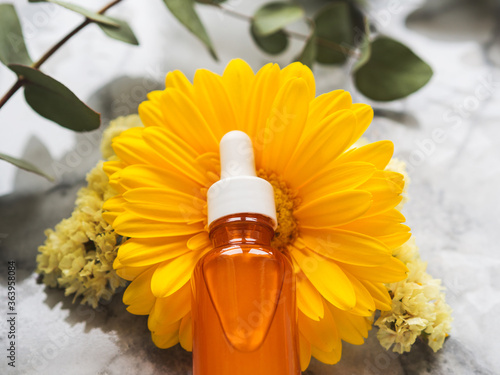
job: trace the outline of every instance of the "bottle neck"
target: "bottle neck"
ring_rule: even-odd
[[[225,216],[213,222],[209,228],[209,235],[214,247],[217,247],[229,244],[255,244],[263,246],[271,246],[271,241],[274,236],[273,223],[272,219],[260,214],[243,213]]]

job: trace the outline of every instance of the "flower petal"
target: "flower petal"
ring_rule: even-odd
[[[372,107],[366,104],[358,103],[352,105],[350,109],[354,111],[357,119],[356,127],[353,133],[351,140],[351,144],[354,144],[364,133],[371,123],[373,119],[374,113]]]
[[[217,140],[220,140],[224,134],[231,130],[234,130],[237,122],[234,110],[225,87],[221,76],[207,70],[201,69],[196,71],[194,78],[194,103],[204,118],[207,124],[209,124]]]
[[[297,78],[301,78],[305,81],[307,85],[306,89],[307,93],[306,100],[309,102],[315,98],[315,92],[316,86],[314,76],[310,68],[300,62],[293,62],[282,69],[280,75],[280,86],[284,85],[290,80]]]
[[[353,308],[356,303],[356,296],[352,285],[348,278],[336,262],[330,259],[321,256],[310,250],[305,251],[294,248],[291,255],[311,282],[326,300],[338,307],[347,310]]]
[[[144,218],[163,222],[176,223],[185,223],[189,224],[203,221],[207,218],[201,209],[206,205],[204,201],[193,196],[172,189],[162,188],[148,188],[147,187],[129,190],[123,194],[123,198],[128,202],[124,205],[125,210]]]
[[[211,241],[210,239],[207,231],[203,231],[193,236],[188,240],[187,245],[188,248],[195,251],[205,249],[211,246]]]
[[[165,81],[165,86],[168,90],[168,88],[174,88],[179,90],[185,95],[189,98],[193,97],[194,90],[192,84],[182,72],[177,70],[167,73]]]
[[[145,127],[154,126],[162,126],[164,120],[164,116],[163,112],[160,106],[156,103],[157,97],[156,94],[153,101],[151,96],[147,96],[150,100],[146,101],[142,102],[138,107],[138,112],[142,122]]]
[[[395,249],[401,246],[408,241],[411,237],[410,228],[405,225],[401,225],[402,230],[389,235],[375,237],[382,242],[386,244],[390,249]]]
[[[205,216],[199,211],[195,212],[189,209],[189,206],[185,205],[164,205],[141,203],[126,203],[124,207],[127,212],[138,216],[138,217],[159,222],[174,223],[183,223],[187,225],[205,221]]]
[[[400,223],[407,219],[396,209],[391,209],[378,215],[368,217],[364,217],[338,228],[340,229],[357,232],[373,237],[382,242],[391,249],[394,249],[400,246],[404,243],[411,237],[410,228],[407,226]]]
[[[368,280],[368,281],[377,282],[390,283],[400,281],[406,278],[408,270],[406,266],[401,261],[394,257],[390,257],[388,262],[382,265],[375,267],[366,267],[343,264],[342,267],[359,279]]]
[[[341,310],[332,305],[328,305],[329,309],[331,312],[337,324],[338,331],[341,339],[351,344],[356,345],[361,345],[364,343],[364,339],[368,337],[368,331],[366,325],[365,318],[361,316],[357,316]]]
[[[317,321],[309,318],[300,311],[298,313],[298,322],[300,333],[303,334],[307,341],[311,343],[314,346],[324,351],[330,352],[330,351],[339,349],[341,345],[340,338],[338,334],[336,324],[329,310],[325,308],[325,313],[323,318]]]
[[[159,265],[152,278],[152,291],[155,296],[159,298],[168,297],[177,291],[189,281],[195,266],[198,261],[209,249],[202,251],[191,251],[174,259],[163,262]]]
[[[192,323],[192,316],[190,311],[182,320],[180,325],[179,332],[179,340],[181,345],[184,349],[188,351],[192,351],[193,347]]]
[[[254,144],[254,148],[262,148],[262,152],[256,155],[256,164],[268,171],[272,171],[277,172],[283,169],[294,152],[301,137],[307,116],[309,103],[308,96],[308,88],[304,79],[300,78],[295,78],[290,80],[281,88],[276,97],[264,130],[263,138],[258,140],[259,144]]]
[[[132,281],[136,279],[137,277],[151,268],[151,266],[131,267],[121,265],[118,258],[115,258],[113,265],[114,270],[115,268],[117,275],[126,280]]]
[[[163,237],[170,237],[186,235],[193,235],[204,230],[204,226],[202,222],[190,224],[175,222],[160,222],[139,217],[136,215],[128,212],[124,212],[117,217],[113,223],[113,227],[117,233],[123,236],[140,238]]]
[[[356,305],[353,309],[349,311],[352,314],[362,316],[372,316],[376,309],[374,300],[370,293],[358,279],[345,270],[344,272],[351,282],[353,286],[356,296]]]
[[[314,176],[330,163],[334,162],[336,158],[350,146],[350,142],[353,130],[356,124],[356,118],[353,112],[349,110],[342,110],[334,113],[326,118],[313,130],[304,137],[289,160],[284,172],[284,177],[286,181],[290,181],[292,186],[300,186],[300,182],[307,180]]]
[[[278,65],[270,63],[262,67],[256,74],[249,92],[244,114],[244,125],[242,130],[247,133],[256,145],[258,142],[258,137],[263,135],[258,133],[258,129],[262,129],[268,118],[277,93],[280,87],[280,70]]]
[[[390,249],[381,242],[369,236],[358,233],[335,229],[331,229],[313,230],[309,229],[303,231],[300,235],[300,240],[310,249],[321,255],[343,263],[365,266],[376,266],[386,263],[392,255]]]
[[[143,128],[132,128],[122,133],[119,137],[115,137],[112,142],[112,147],[119,159],[129,165],[138,164],[144,164],[156,166],[162,168],[169,168],[169,164],[162,159],[158,157],[156,153],[152,150],[150,146],[146,144],[142,136],[145,129]]]
[[[309,365],[310,364],[311,356],[311,345],[307,339],[305,338],[303,334],[299,332],[299,347],[300,353],[299,351],[300,359],[301,371],[305,371]]]
[[[156,166],[139,164],[129,166],[121,170],[119,178],[119,182],[122,187],[127,190],[146,187],[163,188],[167,187],[167,188],[179,191],[188,194],[199,195],[200,185],[194,182],[190,179],[174,170],[155,167]]]
[[[315,176],[312,176],[308,181],[302,181],[301,185],[296,188],[300,191],[300,196],[321,196],[341,191],[354,189],[368,180],[375,172],[375,168],[372,164],[364,162],[352,162],[338,165],[329,166],[321,171]]]
[[[181,174],[186,176],[203,186],[210,186],[210,182],[206,175],[205,171],[195,162],[199,154],[186,142],[171,132],[163,128],[157,127],[148,127],[143,132],[143,138],[148,147],[148,152],[154,152],[155,158],[161,160],[161,162],[151,163],[145,163],[156,165],[160,164],[165,164],[177,171]]]
[[[118,253],[118,257],[121,264],[127,266],[133,266],[137,267],[156,264],[177,257],[190,251],[187,246],[187,242],[190,237],[188,236],[182,237],[169,237],[147,238],[142,239],[136,238],[132,238],[128,240],[119,247]]]
[[[403,199],[401,187],[389,180],[377,178],[372,178],[357,188],[357,190],[367,191],[372,195],[373,201],[370,209],[362,216],[367,217],[378,215],[391,209],[397,206],[401,201]]]
[[[378,283],[360,279],[360,281],[372,296],[375,303],[376,308],[383,311],[387,311],[391,310],[392,299],[391,298],[387,288],[383,283]]]
[[[345,191],[324,196],[311,202],[305,202],[295,211],[295,215],[299,222],[300,228],[329,228],[345,224],[355,220],[368,211],[372,203],[372,197],[370,193],[363,191]]]
[[[400,230],[400,223],[405,222],[406,220],[403,214],[399,211],[395,209],[391,209],[378,215],[365,218],[364,217],[338,228],[352,231],[359,232],[369,236],[382,236],[391,234]]]
[[[341,110],[350,109],[352,104],[352,99],[350,94],[343,90],[335,90],[321,95],[312,100],[309,108],[309,112],[305,134],[307,134],[318,126],[326,118],[336,112]]]
[[[107,211],[109,212],[103,212],[102,217],[108,224],[112,225],[115,220],[119,215],[125,211],[124,206],[126,202],[121,195],[119,195],[114,197],[107,200],[103,205],[103,210]]]
[[[299,272],[296,276],[297,288],[296,286],[297,300],[297,306],[301,311],[305,315],[309,318],[313,320],[319,320],[324,317],[324,309],[323,300],[321,296],[317,290],[309,280],[303,273],[304,272]]]
[[[123,297],[123,304],[129,305],[126,310],[136,315],[148,315],[153,307],[156,299],[151,291],[151,279],[156,267],[153,266],[148,269],[135,278],[125,291]]]
[[[125,190],[119,183],[120,179],[121,170],[118,171],[109,176],[108,181],[109,186],[118,194],[122,194]]]
[[[161,96],[163,92],[162,90],[155,90],[148,93],[147,94],[147,99],[152,102],[157,103],[158,103]]]
[[[115,173],[119,171],[127,165],[121,161],[117,160],[112,160],[114,161],[106,161],[103,165],[103,169],[106,174],[107,174],[108,178]]]
[[[181,91],[171,88],[165,90],[161,98],[161,104],[164,114],[164,121],[163,126],[169,130],[191,146],[199,153],[218,151],[219,142],[212,128],[211,124],[209,125],[203,115],[195,104],[185,95]]]
[[[155,333],[157,332],[151,332],[152,340],[157,347],[164,349],[169,348],[175,345],[179,342],[179,330],[181,322],[180,320],[168,326],[164,326],[161,332]]]
[[[311,352],[314,357],[320,361],[326,364],[335,364],[340,360],[342,352],[342,347],[340,346],[339,350],[334,350],[330,352],[325,352],[312,345],[312,349]]]
[[[395,183],[402,189],[404,188],[405,182],[405,178],[403,174],[396,172],[388,170],[380,170],[376,171],[373,177],[380,178],[382,178],[390,180]]]
[[[188,314],[191,308],[191,285],[188,280],[179,290],[167,297],[161,298],[157,298],[153,308],[150,313],[148,320],[148,327],[151,332],[160,332],[164,326],[170,325],[182,319],[187,314]]]
[[[234,109],[236,119],[235,130],[243,130],[245,121],[246,121],[243,117],[244,110],[248,99],[250,89],[255,76],[250,66],[243,59],[234,59],[227,65],[222,76],[222,80]]]
[[[394,151],[394,144],[390,141],[385,140],[368,144],[364,146],[352,149],[340,156],[337,160],[338,163],[342,163],[358,161],[364,161],[372,164],[379,169],[384,169],[391,159]]]

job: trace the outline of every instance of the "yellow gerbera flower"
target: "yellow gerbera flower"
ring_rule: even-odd
[[[119,250],[114,266],[121,277],[132,281],[122,298],[132,314],[149,315],[148,324],[154,343],[163,349],[179,343],[187,350],[191,349],[190,279],[195,264],[211,247],[206,225],[206,191],[220,177],[218,147],[223,135],[232,130],[243,130],[253,139],[258,174],[274,185],[279,224],[274,245],[290,256],[297,275],[301,361],[303,370],[307,367],[312,355],[325,363],[336,363],[341,357],[341,340],[354,344],[362,344],[371,326],[371,318],[375,309],[390,310],[391,299],[384,284],[404,279],[408,268],[390,252],[409,239],[409,228],[402,224],[406,219],[396,208],[402,199],[403,175],[385,169],[392,156],[394,146],[388,141],[380,141],[357,148],[351,147],[369,126],[373,116],[371,106],[352,103],[350,93],[339,90],[315,97],[315,82],[311,70],[300,63],[294,63],[281,70],[276,64],[268,64],[256,73],[242,60],[232,60],[220,76],[204,69],[196,72],[192,85],[180,71],[170,72],[166,78],[166,90],[149,93],[148,100],[140,105],[139,113],[145,127],[129,129],[112,141],[118,159],[104,164],[112,185],[120,194],[106,202],[104,216],[120,235],[130,238]]]

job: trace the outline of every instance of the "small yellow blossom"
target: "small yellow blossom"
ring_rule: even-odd
[[[391,311],[383,311],[375,323],[379,328],[377,336],[382,346],[387,349],[391,349],[395,352],[401,353],[408,352],[418,337],[426,340],[431,348],[435,351],[439,350],[442,346],[451,329],[451,308],[446,303],[441,280],[432,278],[426,271],[427,264],[420,259],[418,249],[413,238],[394,251],[394,255],[404,263],[409,269],[408,279],[387,285],[392,298]]]
[[[78,296],[82,296],[81,303],[92,305],[95,309],[100,299],[109,300],[118,288],[125,285],[126,281],[118,276],[112,266],[116,256],[118,247],[121,242],[121,237],[116,234],[112,228],[102,217],[102,208],[104,201],[117,194],[109,185],[108,178],[103,170],[103,163],[99,162],[97,166],[87,175],[88,186],[80,189],[77,195],[76,206],[70,218],[62,220],[56,227],[45,231],[47,238],[44,245],[39,247],[39,254],[37,258],[38,266],[37,270],[43,277],[43,282],[48,285],[54,287],[58,286],[65,289],[65,295],[75,294],[74,302]],[[104,133],[101,146],[103,154],[107,159],[112,158],[114,154],[110,146],[112,138],[128,128],[142,125],[137,114],[126,117],[121,117],[113,121]]]

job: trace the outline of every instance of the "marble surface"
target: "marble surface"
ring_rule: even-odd
[[[378,114],[366,136],[371,140],[392,139],[396,146],[396,155],[408,163],[411,177],[410,198],[405,213],[430,272],[443,280],[454,315],[453,330],[443,349],[435,354],[423,344],[417,344],[410,353],[399,356],[384,350],[378,343],[373,330],[364,346],[345,345],[341,362],[333,367],[313,361],[306,374],[391,375],[500,374],[500,325],[498,317],[500,306],[500,250],[496,236],[500,227],[498,194],[500,183],[500,15],[497,1],[453,0],[399,1],[397,11],[389,12],[389,1],[369,1],[369,10],[378,28],[384,33],[402,40],[430,63],[436,73],[427,87],[406,99],[388,104],[372,103]],[[76,136],[39,118],[24,104],[22,95],[17,94],[0,113],[0,151],[20,156],[24,154],[59,177],[55,185],[0,163],[0,286],[2,298],[0,304],[0,374],[191,374],[190,354],[177,347],[167,350],[158,349],[151,342],[145,319],[127,313],[119,294],[96,310],[76,304],[60,290],[47,288],[37,283],[37,275],[33,273],[37,248],[44,240],[43,230],[54,225],[72,211],[75,196],[86,172],[98,159],[99,132]],[[220,62],[214,62],[197,42],[167,13],[160,1],[144,3],[129,0],[111,12],[130,20],[141,42],[141,47],[130,47],[111,40],[94,43],[102,38],[97,28],[88,28],[50,60],[45,68],[102,112],[105,120],[133,111],[145,92],[161,86],[162,78],[168,70],[182,69],[190,78],[198,67],[221,72],[230,58],[243,57],[256,69],[271,59],[253,47],[244,23],[212,9],[202,8],[201,14],[218,49]],[[31,52],[35,57],[79,20],[68,12],[14,0],[25,25],[34,24],[28,39]],[[17,263],[17,352],[15,369],[8,367],[6,356],[7,341],[6,280],[8,259]],[[354,90],[346,74],[348,68],[316,67],[315,72],[320,93],[340,87],[352,90],[354,101],[367,101]],[[249,15],[261,2],[232,0],[228,5]],[[0,92],[6,91],[14,78],[0,66]],[[301,43],[293,42],[288,52],[276,60],[284,64],[297,53]],[[49,22],[41,22],[40,14],[46,12]],[[97,8],[103,1],[87,1]]]

